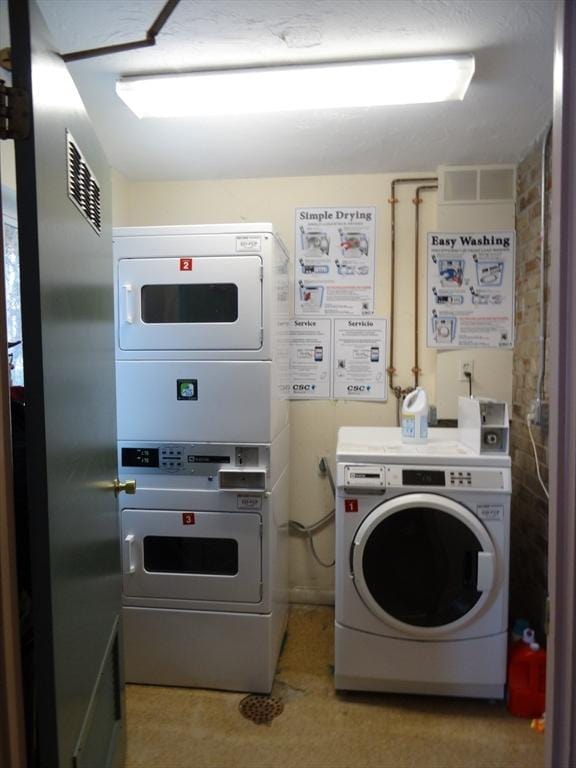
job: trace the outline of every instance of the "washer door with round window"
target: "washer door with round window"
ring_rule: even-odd
[[[485,525],[460,502],[433,494],[411,493],[392,499],[377,506],[366,518],[355,534],[351,555],[352,574],[355,586],[364,604],[377,619],[403,634],[421,638],[440,637],[468,625],[485,610],[497,588],[495,547]]]

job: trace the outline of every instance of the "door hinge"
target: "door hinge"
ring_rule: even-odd
[[[11,47],[5,47],[0,50],[0,67],[11,73],[12,67],[12,62]]]
[[[22,140],[28,137],[30,130],[30,114],[28,93],[23,89],[7,86],[4,80],[0,80],[0,139],[7,139]]]

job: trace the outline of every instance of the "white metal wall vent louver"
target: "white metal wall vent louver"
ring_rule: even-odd
[[[101,232],[101,195],[100,186],[70,132],[66,131],[67,143],[67,168],[68,196],[99,235]]]
[[[509,203],[515,202],[516,194],[516,165],[488,165],[486,166],[439,166],[438,171],[439,184],[438,199],[438,205],[471,204],[476,205],[486,203],[490,204]]]

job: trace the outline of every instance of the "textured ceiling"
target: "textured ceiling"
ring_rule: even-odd
[[[196,179],[434,170],[438,164],[516,162],[548,123],[552,112],[553,33],[556,2],[546,0],[182,0],[157,38],[157,46],[69,64],[111,165],[132,179]],[[431,54],[443,52],[475,54],[477,71],[464,101],[441,104],[345,109],[239,117],[166,120],[138,120],[116,96],[114,88],[118,75],[237,66]],[[62,53],[141,39],[164,4],[162,0],[38,0],[57,47]]]

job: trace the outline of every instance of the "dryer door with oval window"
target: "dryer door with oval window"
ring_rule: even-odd
[[[378,505],[364,520],[355,535],[351,555],[351,562],[355,587],[368,609],[386,624],[409,635],[422,638],[438,636],[464,626],[475,618],[486,607],[496,589],[496,551],[487,529],[473,513],[457,501],[433,494],[413,493],[400,496]]]
[[[149,351],[192,350],[258,350],[262,345],[262,258],[256,255],[230,256],[134,258],[118,260],[118,290],[117,294],[118,342],[121,350]]]

